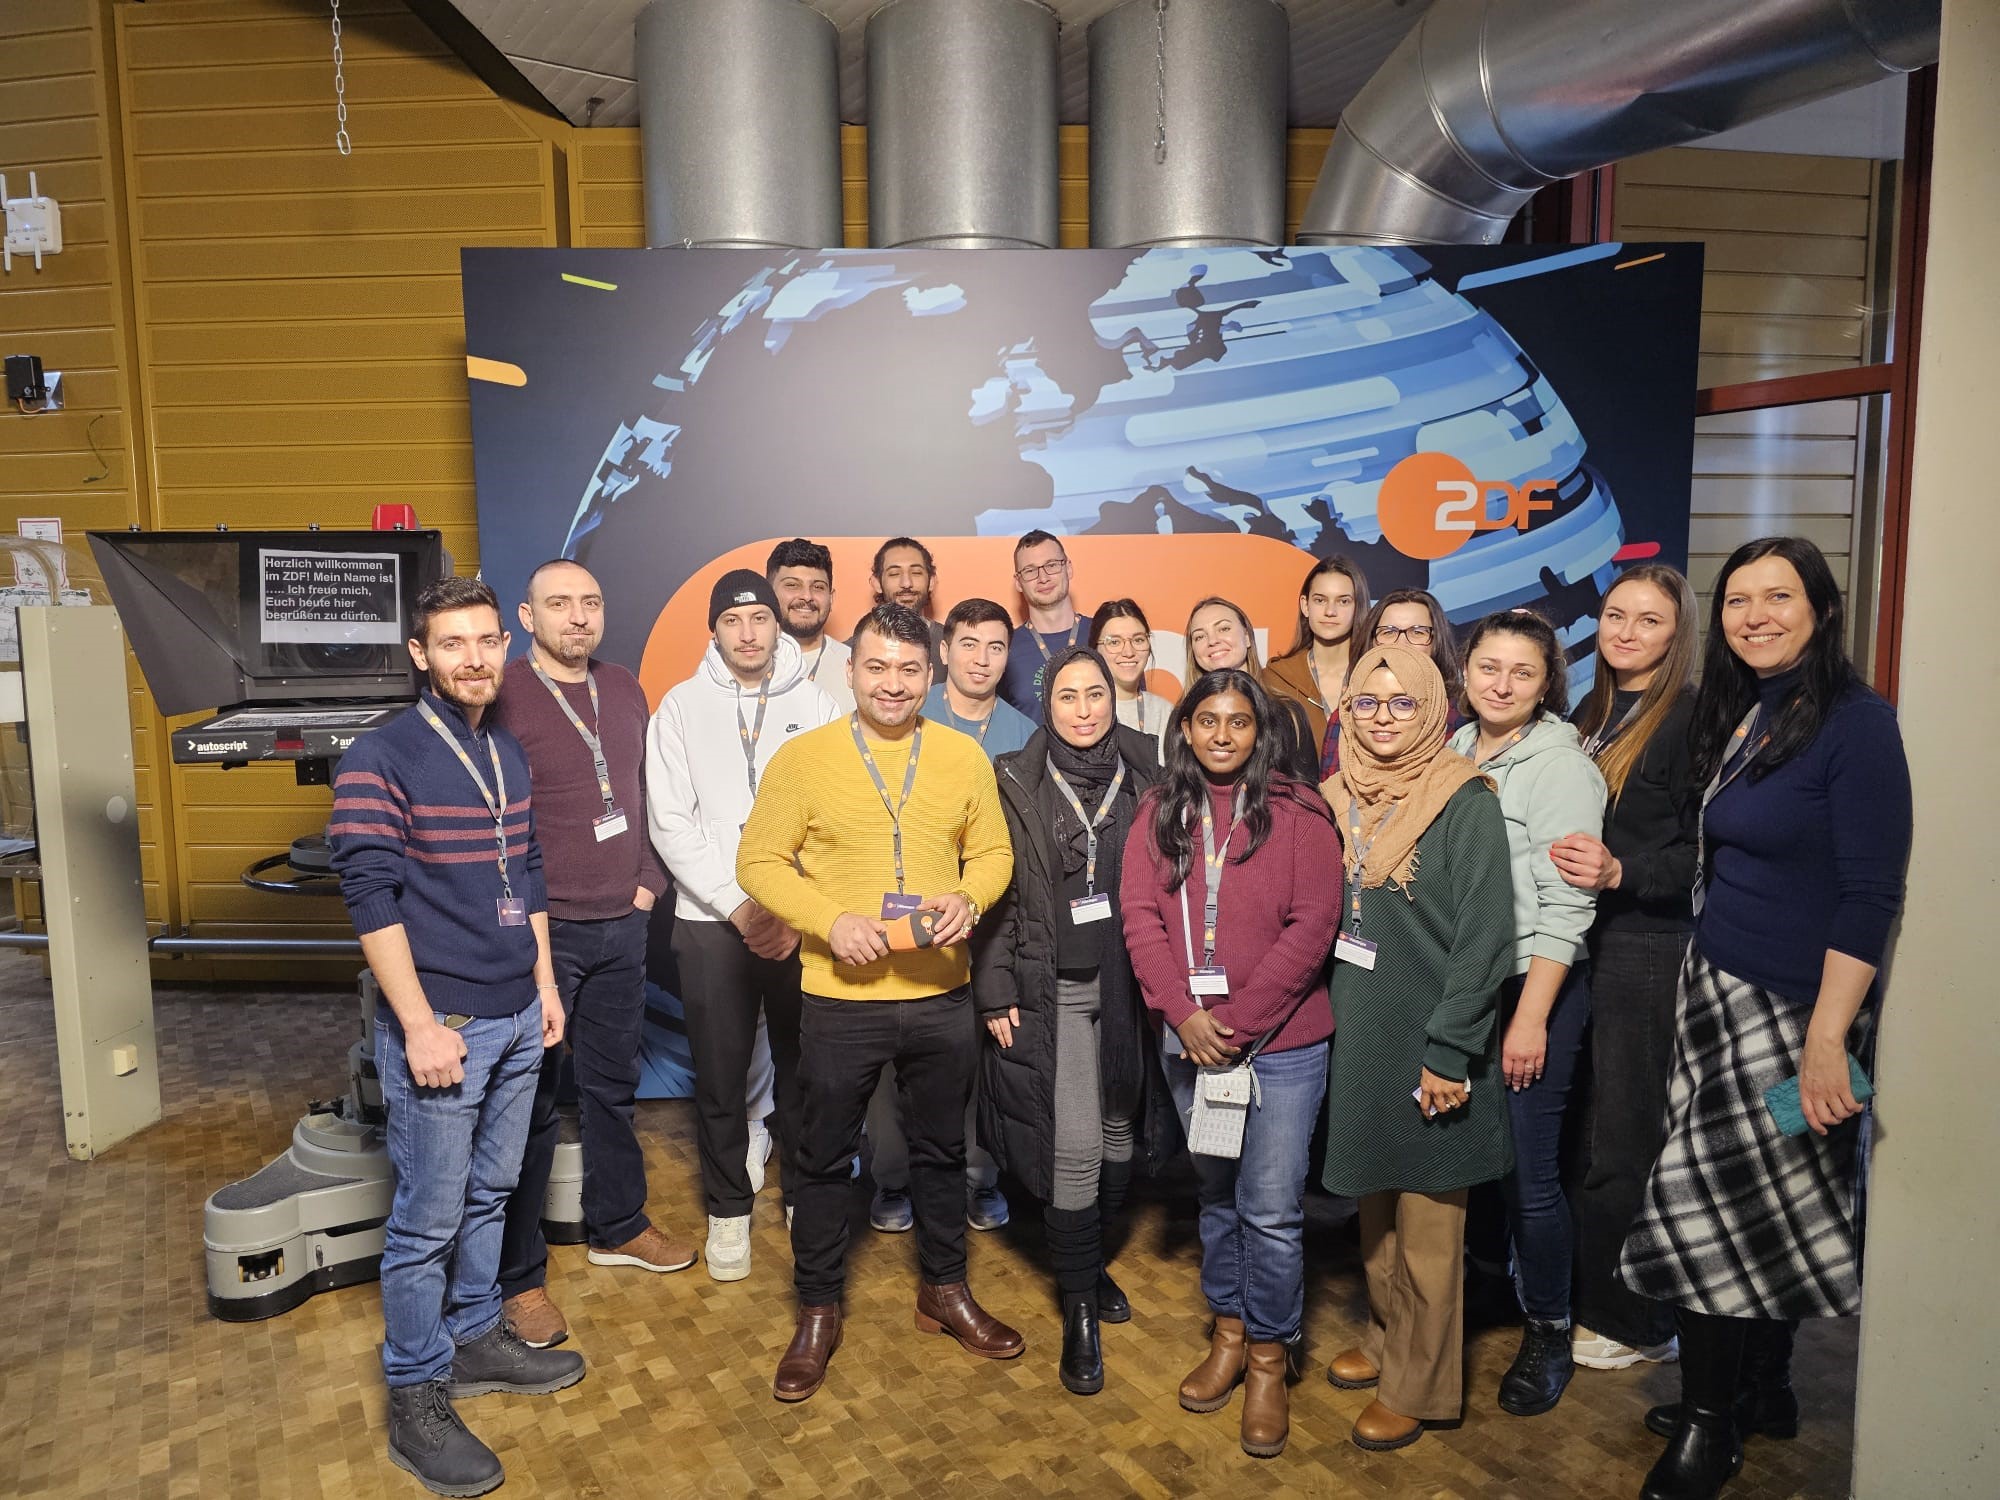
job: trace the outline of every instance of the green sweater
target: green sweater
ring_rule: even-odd
[[[1499,989],[1512,970],[1515,918],[1507,833],[1498,798],[1483,782],[1469,782],[1454,795],[1419,841],[1413,900],[1394,884],[1361,890],[1362,935],[1379,946],[1374,970],[1336,961],[1330,986],[1335,1023],[1327,1098],[1329,1127],[1324,1184],[1331,1193],[1349,1197],[1389,1190],[1447,1192],[1500,1178],[1511,1166],[1512,1152],[1497,1057]],[[1442,1078],[1471,1081],[1470,1098],[1461,1108],[1427,1121],[1411,1094],[1425,1065]]]

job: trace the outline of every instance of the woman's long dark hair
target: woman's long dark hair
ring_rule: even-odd
[[[1399,588],[1387,593],[1358,621],[1350,638],[1350,659],[1377,643],[1375,633],[1387,608],[1397,604],[1414,603],[1423,605],[1429,613],[1434,629],[1433,641],[1428,652],[1444,679],[1448,703],[1456,707],[1463,694],[1461,654],[1447,615],[1438,600],[1425,589]]]
[[[1797,571],[1814,617],[1814,631],[1801,660],[1799,684],[1767,729],[1771,737],[1747,773],[1756,781],[1805,749],[1818,734],[1828,712],[1857,678],[1845,648],[1845,609],[1837,583],[1820,549],[1807,538],[1770,536],[1743,545],[1730,555],[1720,573],[1712,599],[1700,684],[1695,701],[1691,738],[1697,779],[1706,783],[1722,766],[1734,731],[1758,697],[1758,676],[1731,648],[1722,621],[1732,576],[1748,565],[1776,555]]]
[[[1508,633],[1532,643],[1542,656],[1545,670],[1545,682],[1542,696],[1536,706],[1536,716],[1545,711],[1562,717],[1569,709],[1566,653],[1552,625],[1540,614],[1526,606],[1490,613],[1475,623],[1459,653],[1463,671],[1470,671],[1473,654],[1486,636]],[[1470,721],[1478,717],[1468,691],[1461,685],[1459,706]]]
[[[1153,817],[1154,841],[1171,866],[1167,890],[1177,890],[1188,876],[1195,854],[1196,837],[1193,831],[1209,795],[1207,777],[1186,738],[1186,724],[1204,701],[1226,692],[1237,692],[1252,705],[1256,726],[1256,739],[1238,782],[1238,804],[1251,838],[1235,861],[1242,864],[1266,841],[1273,825],[1268,801],[1276,783],[1294,781],[1281,769],[1285,752],[1284,728],[1272,698],[1246,670],[1231,668],[1210,671],[1197,678],[1176,705],[1168,732],[1165,765]]]
[[[1359,564],[1345,555],[1335,554],[1315,562],[1301,583],[1300,596],[1302,600],[1310,596],[1313,584],[1321,577],[1330,574],[1348,577],[1354,594],[1354,610],[1346,643],[1350,662],[1357,651],[1356,629],[1369,612],[1369,587],[1364,573]],[[1310,626],[1308,607],[1301,603],[1293,642],[1287,654],[1296,655],[1314,645],[1315,638]]]

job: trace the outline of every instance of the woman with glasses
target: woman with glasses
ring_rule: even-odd
[[[1173,701],[1147,688],[1147,674],[1152,664],[1150,628],[1141,608],[1133,599],[1123,598],[1102,603],[1091,619],[1089,645],[1100,653],[1111,671],[1116,691],[1116,714],[1119,724],[1156,738],[1163,763],[1165,751],[1165,733],[1172,720]]]
[[[1695,776],[1704,785],[1693,941],[1680,978],[1667,1136],[1621,1258],[1620,1277],[1638,1294],[1676,1306],[1683,1401],[1649,1414],[1649,1425],[1672,1418],[1671,1438],[1642,1491],[1647,1500],[1709,1500],[1741,1466],[1741,1426],[1771,1412],[1758,1383],[1788,1378],[1792,1319],[1854,1316],[1859,1310],[1865,1072],[1881,997],[1877,973],[1901,905],[1912,831],[1911,781],[1893,708],[1860,682],[1846,653],[1844,603],[1827,561],[1810,540],[1782,537],[1747,543],[1727,559],[1714,594],[1692,732]],[[1795,1080],[1799,1132],[1785,1135],[1766,1091]]]
[[[1178,704],[1164,779],[1142,799],[1121,882],[1126,942],[1147,1008],[1161,1017],[1167,1079],[1184,1121],[1191,1121],[1197,1094],[1243,1059],[1255,1078],[1236,1156],[1192,1152],[1198,1192],[1202,1290],[1214,1318],[1208,1355],[1179,1385],[1182,1407],[1203,1414],[1224,1408],[1239,1382],[1245,1387],[1240,1442],[1251,1456],[1275,1457],[1288,1442],[1288,1347],[1301,1331],[1304,1286],[1303,1203],[1310,1142],[1326,1084],[1326,1046],[1331,1024],[1323,976],[1340,900],[1339,843],[1324,800],[1281,767],[1282,720],[1269,697],[1246,672],[1233,668],[1203,672]]]
[[[1686,577],[1671,567],[1644,563],[1622,573],[1603,599],[1597,627],[1597,668],[1593,688],[1571,719],[1608,785],[1609,809],[1601,837],[1582,830],[1555,841],[1549,852],[1564,881],[1597,894],[1597,914],[1589,936],[1590,962],[1573,970],[1568,983],[1588,988],[1590,1099],[1582,1145],[1583,1169],[1570,1175],[1576,1247],[1572,1361],[1587,1368],[1617,1369],[1675,1358],[1672,1308],[1637,1296],[1618,1281],[1617,1262],[1665,1135],[1677,981],[1691,929],[1700,785],[1695,781],[1689,739],[1698,648],[1696,602]]]
[[[1368,586],[1359,565],[1347,557],[1337,555],[1315,561],[1300,586],[1298,623],[1290,652],[1273,660],[1262,675],[1267,690],[1296,702],[1306,711],[1314,747],[1323,747],[1329,735],[1338,735],[1337,708],[1355,641],[1354,627],[1368,611]]]
[[[1456,640],[1442,607],[1428,591],[1404,587],[1389,592],[1362,616],[1351,637],[1359,650],[1376,645],[1399,645],[1427,654],[1438,669],[1447,689],[1447,733],[1453,732],[1464,722],[1460,707],[1462,684]],[[1322,747],[1321,778],[1329,777],[1340,765],[1339,734],[1330,734]]]
[[[1357,1199],[1370,1314],[1367,1339],[1333,1359],[1327,1379],[1342,1389],[1377,1389],[1351,1433],[1354,1444],[1376,1452],[1418,1441],[1427,1423],[1455,1423],[1462,1414],[1464,1228],[1469,1188],[1499,1178],[1509,1162],[1507,1124],[1496,1076],[1497,994],[1511,967],[1513,927],[1506,824],[1489,782],[1446,746],[1447,699],[1443,677],[1423,651],[1391,644],[1359,651],[1340,707],[1348,747],[1341,768],[1322,788],[1343,833],[1345,888],[1330,989],[1335,1023],[1327,1101],[1326,1189]]]
[[[1568,708],[1565,654],[1551,626],[1533,611],[1517,609],[1489,615],[1475,625],[1465,648],[1466,698],[1474,719],[1456,732],[1449,743],[1495,783],[1506,824],[1514,904],[1513,976],[1504,988],[1500,1076],[1510,1120],[1516,1162],[1502,1182],[1516,1291],[1527,1320],[1521,1347],[1500,1385],[1499,1405],[1512,1416],[1532,1416],[1558,1403],[1572,1372],[1570,1348],[1573,1228],[1560,1168],[1562,1129],[1589,1018],[1589,990],[1564,985],[1570,970],[1584,960],[1597,894],[1566,882],[1550,851],[1557,841],[1579,833],[1602,833],[1606,795],[1605,781],[1563,715]]]
[[[1213,595],[1197,603],[1189,617],[1186,636],[1191,669],[1198,673],[1226,670],[1242,671],[1261,681],[1263,674],[1255,637],[1247,612],[1233,602]],[[1282,741],[1279,751],[1281,766],[1291,775],[1310,784],[1317,773],[1317,742],[1305,707],[1290,697],[1272,695]]]

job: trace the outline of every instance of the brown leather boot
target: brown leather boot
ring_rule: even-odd
[[[840,1345],[843,1325],[841,1309],[837,1304],[800,1307],[794,1336],[777,1369],[774,1384],[774,1397],[781,1402],[799,1402],[810,1398],[823,1385],[829,1360]]]
[[[1247,1360],[1244,1325],[1240,1318],[1218,1316],[1214,1321],[1209,1354],[1179,1385],[1179,1400],[1184,1409],[1199,1413],[1213,1412],[1227,1404],[1236,1385],[1243,1377]]]
[[[1355,1445],[1369,1451],[1390,1451],[1407,1446],[1417,1441],[1423,1434],[1425,1424],[1419,1419],[1401,1414],[1388,1407],[1378,1398],[1370,1403],[1357,1420],[1352,1433],[1352,1440]]]
[[[965,1282],[944,1285],[921,1283],[915,1311],[915,1326],[924,1333],[945,1333],[955,1338],[968,1352],[991,1359],[1009,1359],[1021,1355],[1026,1344],[1021,1334],[985,1312],[973,1298]]]
[[[1327,1370],[1327,1382],[1340,1389],[1363,1389],[1379,1384],[1380,1371],[1359,1348],[1344,1351],[1334,1357]]]
[[[1289,1373],[1287,1347],[1280,1342],[1253,1342],[1248,1345],[1240,1442],[1245,1452],[1254,1457],[1266,1458],[1278,1456],[1286,1446],[1289,1429],[1287,1378]]]

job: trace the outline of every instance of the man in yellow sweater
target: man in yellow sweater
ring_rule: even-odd
[[[855,630],[848,669],[857,711],[785,744],[769,762],[739,846],[736,877],[746,894],[802,935],[801,1081],[803,1092],[793,1249],[800,1309],[795,1335],[777,1370],[773,1392],[780,1401],[804,1401],[818,1390],[841,1336],[850,1172],[868,1103],[884,1065],[895,1064],[909,1152],[921,1282],[915,1311],[919,1330],[951,1334],[970,1352],[989,1358],[1014,1358],[1025,1346],[1019,1333],[984,1313],[966,1287],[964,1121],[978,1041],[969,994],[968,939],[981,913],[1002,897],[1013,873],[1011,847],[990,764],[974,739],[920,717],[930,678],[930,635],[924,619],[898,604],[882,603],[865,615]]]

